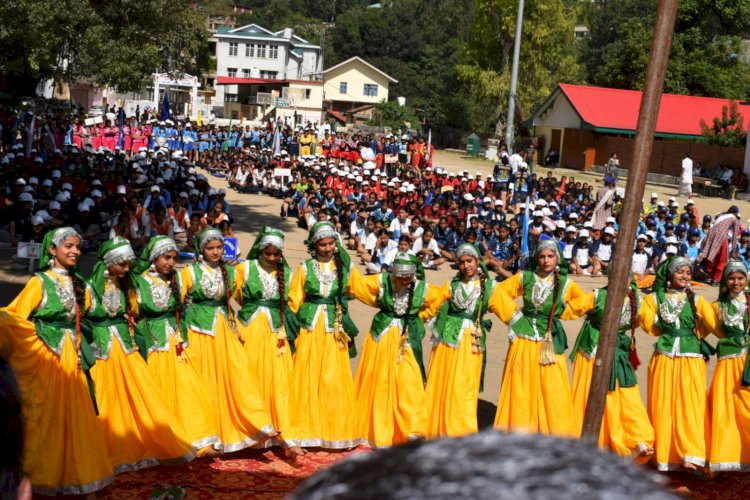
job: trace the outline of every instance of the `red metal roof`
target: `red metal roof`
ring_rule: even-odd
[[[567,84],[559,84],[560,89],[570,102],[586,126],[605,132],[633,132],[636,128],[642,96],[642,91],[626,90]],[[655,132],[661,135],[701,136],[700,119],[710,124],[714,118],[721,116],[723,106],[728,106],[732,101],[725,99],[669,94],[663,94]],[[750,115],[750,104],[739,102],[740,110],[745,118],[744,125],[747,126]]]
[[[217,76],[215,84],[218,85],[231,85],[238,84],[242,85],[249,84],[259,84],[263,85],[274,84],[287,84],[292,83],[310,85],[323,85],[324,82],[320,81],[302,80],[282,80],[274,79],[252,78],[245,78],[221,76]]]
[[[343,124],[346,124],[346,120],[344,116],[340,113],[329,109],[325,111],[332,116],[337,120]]]

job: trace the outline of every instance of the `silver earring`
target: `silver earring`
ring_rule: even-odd
[[[105,278],[109,278],[110,274],[108,270],[105,270],[104,272],[104,276]]]
[[[149,265],[149,271],[153,273],[154,272],[156,271],[156,268],[154,263],[151,263],[150,267]]]
[[[202,254],[201,254],[199,255],[198,256],[198,261],[202,263],[204,260],[204,258]]]
[[[50,258],[48,262],[48,265],[51,267],[53,267],[54,263],[54,258]]]

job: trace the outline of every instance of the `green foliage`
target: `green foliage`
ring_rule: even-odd
[[[750,0],[682,0],[679,7],[664,90],[674,93],[744,99],[750,90],[750,66],[742,62],[739,56],[743,49],[741,39],[750,29]],[[588,79],[592,84],[640,90],[643,86],[653,30],[657,0],[608,0],[591,13],[590,36],[584,44],[582,56]]]
[[[387,101],[383,100],[375,105],[375,112],[371,124],[381,126],[390,127],[393,131],[409,128],[416,128],[419,122],[419,118],[412,108],[405,106],[400,106],[397,101]]]
[[[723,106],[721,117],[714,118],[710,126],[702,119],[700,123],[702,134],[702,142],[709,144],[731,147],[744,147],[747,136],[747,132],[743,127],[744,118],[738,109],[738,105],[736,101],[732,101],[729,106]]]
[[[174,0],[167,2],[160,0],[7,0],[0,3],[0,73],[25,84],[24,92],[29,93],[28,83],[48,78],[73,80],[86,79],[95,84],[117,87],[121,91],[141,90],[154,72],[165,71],[173,73],[194,70],[197,56],[206,43],[207,37],[202,18],[192,10],[190,0]]]
[[[469,111],[471,129],[478,131],[495,130],[498,135],[504,124],[504,116],[509,96],[512,59],[518,4],[517,0],[476,0],[477,10],[471,29],[471,39],[467,46],[465,63],[457,68],[458,75],[474,109]],[[566,8],[564,0],[530,0],[525,3],[519,72],[517,106],[523,115],[528,115],[550,93],[559,82],[578,83],[581,79],[582,73],[575,56],[573,32],[576,17]]]

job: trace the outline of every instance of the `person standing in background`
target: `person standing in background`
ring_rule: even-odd
[[[692,199],[693,170],[693,162],[688,153],[686,153],[682,161],[682,169],[678,194],[680,196],[687,196]]]

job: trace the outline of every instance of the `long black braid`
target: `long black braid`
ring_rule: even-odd
[[[279,291],[279,306],[280,324],[280,328],[284,328],[285,320],[285,309],[286,303],[285,296],[285,271],[282,256],[279,260],[277,264],[277,279]]]
[[[131,340],[133,348],[137,347],[136,346],[134,334],[134,321],[131,304],[129,298],[129,280],[127,276],[123,276],[118,279],[118,284],[125,298],[125,303],[126,315],[128,326],[129,333]]]
[[[483,311],[484,302],[486,294],[486,275],[484,271],[480,269],[479,271],[480,279],[480,287],[481,287],[479,299],[478,319],[480,319],[485,311]]]
[[[337,288],[338,286],[336,297],[337,304],[341,305],[343,301],[344,279],[344,267],[343,263],[340,253],[335,251],[334,256],[334,263],[336,270]]]
[[[170,284],[171,291],[175,301],[176,327],[178,335],[180,330],[182,316],[183,310],[183,305],[180,299],[180,293],[179,286],[177,280],[177,273],[173,270],[168,276]]]

